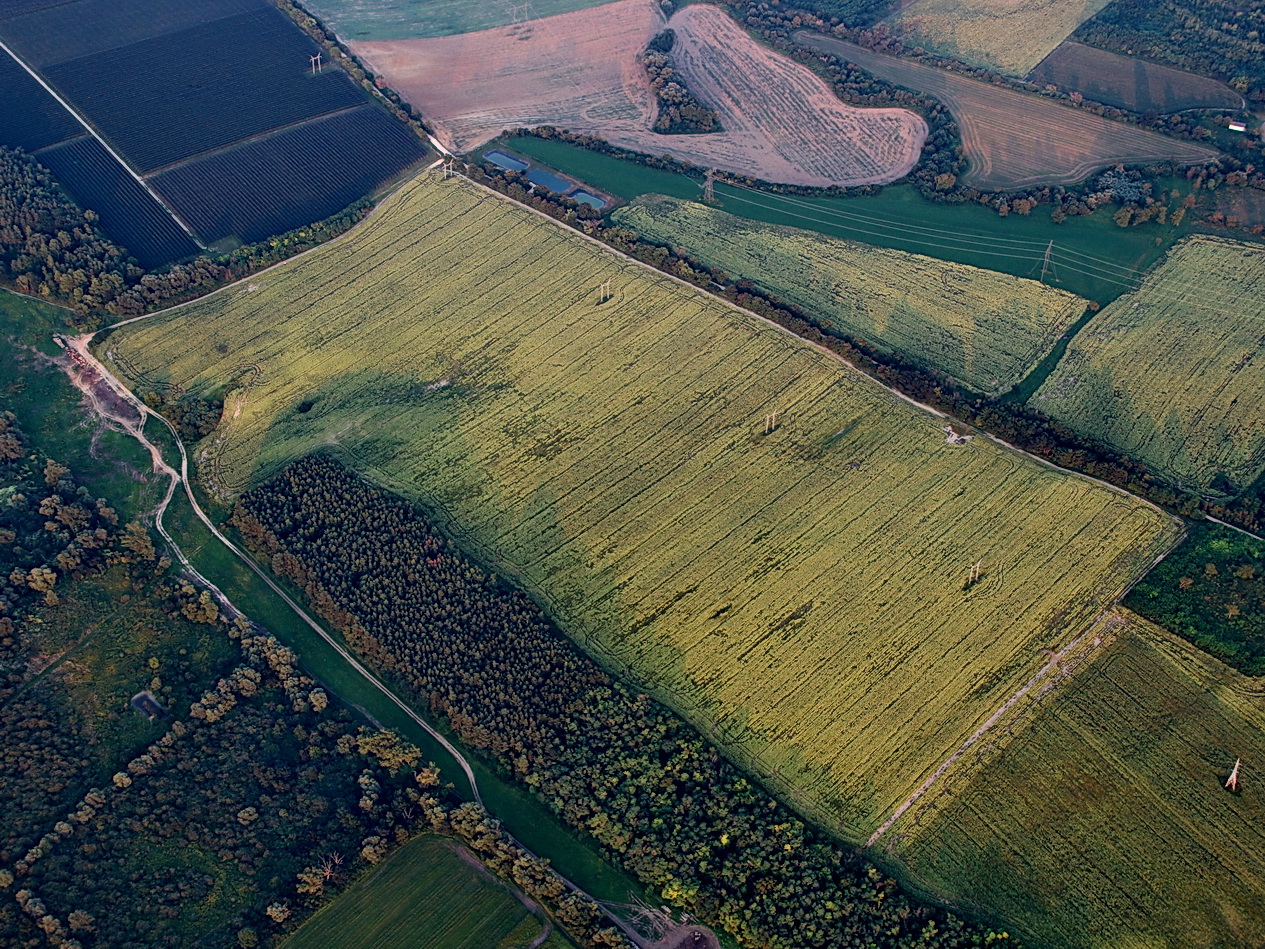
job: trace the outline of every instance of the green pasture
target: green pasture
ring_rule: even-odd
[[[420,39],[473,32],[511,25],[519,22],[588,9],[614,0],[530,0],[524,3],[513,3],[507,0],[345,0],[310,0],[304,4],[346,43],[377,41]]]
[[[1162,265],[1149,274],[1138,291],[1117,299],[1074,338],[1062,360],[1030,401],[1034,406],[1074,428],[1148,464],[1168,481],[1195,488],[1234,493],[1247,487],[1265,471],[1265,407],[1260,396],[1265,382],[1265,249],[1259,245],[1197,235],[1176,246]]]
[[[287,949],[458,949],[527,949],[542,932],[543,925],[508,889],[488,873],[461,856],[452,842],[431,835],[410,841],[305,922],[296,933],[282,944]]]
[[[645,239],[669,247],[683,247],[709,265],[723,269],[732,278],[745,278],[782,300],[798,305],[826,327],[946,374],[973,390],[996,395],[1016,385],[1046,356],[1087,307],[1084,300],[1033,281],[914,254],[829,237],[812,231],[754,222],[701,204],[645,195],[612,214],[613,223],[636,230]]]
[[[1048,694],[980,768],[902,819],[886,839],[902,875],[966,912],[983,914],[1021,937],[1026,945],[1058,949],[1155,949],[1159,947],[1246,947],[1265,942],[1265,788],[1260,784],[1265,753],[1265,704],[1261,680],[1239,675],[1187,643],[1137,617],[1124,614],[1128,625],[1065,685]],[[1243,760],[1239,793],[1223,787],[1238,757]]]
[[[1165,249],[1191,230],[1194,214],[1177,226],[1150,223],[1122,229],[1113,222],[1114,204],[1058,225],[1050,219],[1049,206],[1039,206],[1029,215],[1000,216],[993,210],[973,203],[951,204],[927,201],[910,185],[887,186],[877,196],[807,197],[750,191],[716,184],[719,209],[756,221],[811,230],[824,234],[1033,279],[1040,278],[1046,251],[1053,241],[1052,266],[1047,269],[1046,283],[1104,305],[1135,286],[1144,272],[1162,256]],[[701,195],[702,172],[694,178],[602,154],[555,139],[516,137],[511,142],[513,150],[537,159],[626,201],[651,193],[697,201]],[[1190,189],[1185,181],[1164,184]]]
[[[1166,517],[1133,499],[1027,460],[982,438],[950,445],[941,420],[909,404],[822,352],[711,297],[629,261],[468,182],[431,174],[403,188],[355,235],[268,273],[254,288],[236,287],[112,334],[101,349],[141,392],[165,385],[225,398],[225,421],[203,446],[199,477],[212,492],[232,495],[315,448],[331,451],[385,486],[427,506],[460,544],[535,594],[576,642],[671,705],[803,809],[852,839],[862,838],[1041,663],[1040,647],[1069,639],[1168,544],[1175,529]],[[977,562],[984,568],[979,583],[965,582]]]

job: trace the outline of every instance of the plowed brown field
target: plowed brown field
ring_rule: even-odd
[[[843,104],[822,80],[805,67],[755,42],[723,10],[707,5],[688,6],[670,20],[678,36],[672,59],[695,93],[719,113],[724,131],[705,135],[660,135],[650,130],[656,108],[639,58],[650,38],[665,25],[653,0],[623,0],[597,8],[540,19],[512,27],[430,39],[353,43],[352,50],[433,122],[440,140],[455,151],[468,151],[510,127],[551,125],[600,136],[620,146],[773,181],[816,186],[885,183],[904,176],[917,161],[927,129],[922,117],[903,109],[856,109]]]
[[[819,33],[804,31],[794,34],[799,43],[846,60],[886,80],[926,93],[941,100],[957,119],[970,168],[963,182],[981,188],[1009,190],[1047,184],[1071,184],[1081,181],[1095,171],[1111,164],[1169,160],[1196,163],[1216,157],[1216,150],[1107,119],[1040,97],[996,86],[941,69],[866,49]]]

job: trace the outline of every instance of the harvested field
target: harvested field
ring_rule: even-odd
[[[646,196],[615,212],[614,220],[665,246],[680,247],[737,278],[746,278],[784,300],[796,304],[828,326],[946,374],[974,390],[994,394],[1011,388],[1030,372],[1085,309],[1087,301],[1039,283],[922,256],[829,237],[810,231],[755,222],[701,205],[658,196]]]
[[[348,237],[236,287],[111,334],[104,352],[141,393],[166,385],[220,394],[235,408],[199,452],[199,470],[215,492],[236,492],[265,479],[285,463],[321,447],[431,510],[466,547],[533,592],[577,642],[675,708],[788,797],[851,839],[861,839],[1045,660],[1038,648],[1069,639],[1172,541],[1170,519],[1133,498],[1036,463],[983,439],[949,445],[943,422],[793,336],[471,184],[431,172],[393,195],[367,225]],[[984,579],[964,590],[971,565],[983,560]],[[601,281],[611,280],[612,299],[598,302]]]
[[[533,0],[520,4],[482,0],[345,0],[315,0],[304,4],[345,42],[416,39],[460,34],[508,26],[525,19],[538,19],[609,4],[613,0]]]
[[[998,916],[1028,944],[1056,949],[1153,949],[1157,947],[1247,947],[1265,943],[1265,794],[1260,783],[1265,752],[1265,681],[1240,676],[1180,639],[1126,612],[1127,627],[1105,644],[1071,682],[1048,694],[999,750],[958,787],[906,816],[887,841],[907,873],[954,905]],[[1243,759],[1241,794],[1223,788],[1237,756]]]
[[[805,67],[757,43],[721,9],[706,4],[688,6],[670,19],[678,37],[672,59],[694,93],[719,113],[723,132],[698,135],[663,135],[650,131],[656,111],[640,56],[650,38],[664,26],[653,0],[622,0],[602,7],[538,20],[516,27],[431,39],[351,44],[354,52],[430,119],[446,146],[464,152],[490,140],[506,128],[551,125],[597,135],[623,147],[778,182],[817,186],[889,182],[903,176],[916,164],[927,129],[921,117],[902,109],[857,109],[844,105],[817,76]]]
[[[287,949],[412,949],[527,949],[544,927],[512,893],[467,855],[463,856],[449,840],[425,835],[394,852],[381,867],[371,871],[309,919],[284,944]]]
[[[1110,0],[915,0],[886,21],[897,29],[906,46],[921,46],[934,52],[1010,75],[1024,76],[1073,32],[1081,23],[1095,15]]]
[[[1204,76],[1068,41],[1062,44],[1033,70],[1028,79],[1033,82],[1053,85],[1068,93],[1080,93],[1087,99],[1139,113],[1152,110],[1162,114],[1196,108],[1240,109],[1245,105],[1243,97],[1225,84]]]
[[[1265,407],[1260,396],[1265,385],[1265,246],[1196,235],[1173,247],[1165,261],[1148,273],[1137,291],[1117,299],[1073,339],[1063,360],[1033,397],[1033,406],[1146,463],[1168,480],[1204,489],[1224,480],[1241,490],[1265,471]]]
[[[970,168],[962,181],[973,186],[1009,191],[1044,184],[1072,184],[1082,181],[1093,172],[1111,164],[1166,160],[1197,163],[1217,157],[1216,149],[1170,138],[1138,127],[1112,121],[1054,101],[996,86],[906,59],[878,53],[835,38],[805,31],[794,34],[799,43],[846,60],[881,78],[937,97],[950,109],[958,123]]]

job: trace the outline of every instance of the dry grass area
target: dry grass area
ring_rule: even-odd
[[[1265,754],[1265,680],[1243,677],[1184,641],[1124,610],[1118,627],[1068,683],[1048,692],[1013,728],[1013,736],[984,752],[970,777],[959,772],[952,790],[925,799],[921,807],[906,814],[886,841],[909,874],[956,906],[996,914],[1029,945],[1060,949],[1138,949],[1261,946],[1265,940],[1265,791],[1260,783]],[[1244,759],[1240,794],[1223,787],[1237,757]]]
[[[1096,170],[1119,162],[1132,163],[1156,160],[1172,160],[1195,163],[1216,157],[1215,149],[1163,136],[1144,129],[1116,122],[1047,99],[1003,88],[910,60],[886,55],[831,37],[806,31],[795,34],[798,42],[849,61],[879,77],[934,96],[948,106],[960,126],[964,148],[971,165],[963,181],[976,187],[1005,190],[1048,184],[1072,184],[1083,180]]]
[[[1110,0],[914,0],[887,21],[898,28],[907,46],[916,45],[1009,75],[1024,76],[1063,41],[1082,23],[1104,8]]]
[[[822,80],[805,67],[757,43],[723,11],[710,5],[687,6],[670,20],[678,40],[672,58],[696,95],[719,113],[724,132],[701,135],[662,135],[651,131],[656,109],[639,56],[664,22],[653,0],[620,0],[607,6],[540,19],[519,26],[437,38],[352,44],[353,51],[429,118],[445,146],[466,152],[511,127],[551,125],[600,136],[617,145],[652,154],[667,154],[694,164],[785,183],[822,186],[889,182],[903,176],[916,164],[927,131],[922,117],[903,109],[856,109],[843,104]]]
[[[1078,92],[1088,99],[1140,113],[1150,110],[1167,113],[1194,108],[1240,109],[1244,104],[1244,97],[1224,84],[1213,79],[1170,67],[1069,41],[1062,44],[1033,70],[1028,78],[1034,82],[1053,85],[1068,93]]]

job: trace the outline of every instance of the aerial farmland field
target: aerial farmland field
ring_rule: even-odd
[[[1199,488],[1247,487],[1265,470],[1265,437],[1261,393],[1265,380],[1265,308],[1260,291],[1265,287],[1265,246],[1196,235],[1175,246],[1164,261],[1146,275],[1139,289],[1116,300],[1074,338],[1065,357],[1032,399],[1033,406],[1145,462],[1168,479]]]
[[[846,60],[884,79],[933,95],[949,108],[961,129],[963,149],[971,165],[962,181],[981,188],[1013,190],[1046,184],[1074,184],[1109,164],[1169,160],[1194,164],[1216,158],[1217,150],[1107,119],[1051,100],[994,85],[939,68],[881,53],[816,32],[802,31],[794,35],[799,43]]]
[[[543,18],[604,5],[614,0],[531,0],[523,3],[491,2],[483,0],[316,0],[305,5],[347,42],[416,39],[468,33],[510,25],[526,20]]]
[[[782,299],[798,305],[831,328],[945,373],[976,391],[996,394],[1014,386],[1038,363],[1085,310],[1086,301],[1040,283],[906,253],[828,237],[811,231],[758,223],[702,205],[659,196],[645,196],[615,212],[613,220],[664,246],[688,248],[689,253],[737,278],[746,278]]]
[[[355,234],[259,278],[111,334],[103,351],[141,393],[157,389],[223,394],[225,419],[197,453],[204,482],[224,496],[258,483],[294,458],[321,447],[434,512],[466,546],[527,586],[581,645],[667,701],[798,803],[855,840],[867,833],[1044,661],[1039,649],[1071,638],[1174,540],[1170,519],[1133,498],[1028,460],[981,438],[950,443],[943,422],[785,332],[637,264],[468,182],[431,173],[406,186]],[[967,586],[975,563],[984,576]]]
[[[1008,740],[956,788],[906,816],[887,841],[908,879],[930,888],[955,905],[1002,918],[1030,944],[1061,949],[1150,949],[1157,946],[1206,947],[1258,946],[1265,940],[1265,799],[1259,786],[1260,762],[1265,761],[1265,682],[1242,676],[1169,633],[1125,611],[1125,624],[1066,685],[1048,694]],[[1254,776],[1235,794],[1223,787],[1238,757]]]
[[[859,109],[844,104],[820,77],[806,67],[756,42],[723,9],[707,4],[689,5],[672,16],[668,25],[677,32],[672,61],[694,93],[718,113],[723,131],[696,135],[665,135],[651,131],[657,109],[640,56],[665,22],[655,0],[619,0],[615,3],[506,28],[429,39],[352,43],[351,50],[429,118],[441,142],[460,153],[486,143],[507,128],[549,125],[597,135],[618,146],[772,181],[813,186],[884,183],[904,177],[916,164],[928,130],[923,118],[905,109]]]
[[[1107,5],[1110,0],[917,0],[903,5],[887,22],[894,26],[907,47],[919,46],[1009,75],[1024,76],[1081,24]]]
[[[1165,113],[1197,108],[1241,109],[1244,105],[1243,96],[1224,84],[1211,78],[1136,58],[1070,41],[1063,43],[1035,68],[1028,77],[1029,81],[1051,84],[1068,93],[1079,93],[1091,100],[1141,113],[1150,110]]]
[[[285,949],[410,949],[528,949],[544,927],[518,899],[470,857],[463,858],[448,840],[427,836],[411,841],[312,917],[284,944]]]

